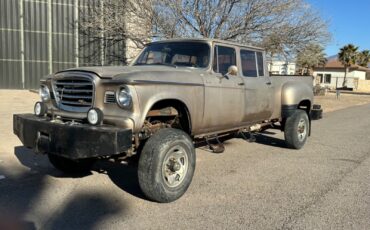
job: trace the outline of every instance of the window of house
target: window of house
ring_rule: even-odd
[[[329,83],[330,85],[331,81],[331,74],[325,74],[324,83]]]
[[[258,75],[257,70],[256,59],[256,55],[254,51],[242,50],[240,52],[241,58],[242,70],[243,76],[248,77],[257,77]]]
[[[319,79],[320,83],[324,83],[323,74],[317,74],[317,78]]]
[[[228,72],[228,68],[233,65],[236,65],[236,53],[234,48],[219,46],[215,46],[214,53],[214,57],[213,70],[218,73],[225,74]]]

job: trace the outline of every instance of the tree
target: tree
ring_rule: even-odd
[[[343,64],[345,69],[345,73],[343,82],[342,86],[345,87],[347,86],[347,76],[349,69],[352,65],[356,64],[358,55],[357,53],[358,47],[352,44],[348,44],[340,49],[340,53],[339,51],[338,56],[339,61]]]
[[[265,47],[271,55],[280,54],[294,53],[298,50],[302,50],[308,43],[322,43],[328,40],[330,36],[328,32],[326,23],[315,10],[302,0],[178,0],[105,0],[88,7],[93,10],[85,10],[81,17],[79,25],[80,33],[93,36],[93,40],[99,41],[103,39],[104,44],[108,45],[120,40],[129,39],[141,47],[149,39],[154,38],[158,39],[183,37],[202,38],[214,38],[233,41]],[[103,1],[103,7],[98,4]],[[132,27],[137,29],[128,29]]]
[[[321,18],[308,4],[301,0],[284,0],[280,1],[262,0],[163,0],[156,3],[158,18],[165,18],[166,24],[160,23],[155,24],[155,31],[158,36],[166,38],[171,37],[204,37],[235,41],[265,47],[269,52],[281,54],[282,53],[295,51],[303,48],[306,44],[314,42],[320,43],[326,41],[329,36],[326,23]]]
[[[102,0],[100,1],[92,1],[88,3],[87,7],[81,7],[79,13],[78,30],[81,38],[80,45],[82,56],[87,62],[104,65],[109,64],[126,64],[128,59],[133,58],[128,55],[127,49],[139,49],[143,48],[144,44],[150,41],[152,37],[152,25],[151,21],[158,21],[153,19],[155,16],[153,7],[153,2],[149,0],[132,1],[128,0]]]
[[[368,50],[363,50],[362,52],[358,53],[357,61],[359,65],[364,67],[368,67],[368,65],[370,62],[370,51]]]
[[[316,67],[325,65],[327,61],[326,57],[325,59],[326,54],[324,52],[324,48],[318,44],[312,43],[308,45],[300,52],[298,52],[297,59],[297,64],[301,69],[302,70],[301,74],[310,74],[313,68]]]

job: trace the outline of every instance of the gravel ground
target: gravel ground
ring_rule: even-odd
[[[36,94],[23,91],[0,91],[0,166],[0,183],[0,225],[12,220],[29,229],[221,229],[370,229],[370,133],[369,104],[327,113],[324,119],[313,122],[313,133],[305,147],[300,151],[285,149],[282,132],[274,130],[258,135],[256,143],[248,143],[241,139],[231,139],[225,143],[226,151],[222,154],[214,154],[204,149],[197,149],[197,164],[194,179],[188,191],[181,199],[169,204],[160,204],[148,201],[143,196],[138,186],[135,165],[122,165],[109,162],[101,162],[95,165],[91,174],[78,177],[69,177],[54,169],[44,155],[35,155],[29,150],[22,147],[17,137],[12,134],[12,113],[32,112],[34,102],[39,99]]]
[[[366,104],[370,102],[370,95],[364,95],[346,94],[342,93],[339,98],[339,99],[336,98],[336,94],[334,93],[329,93],[325,96],[315,96],[314,101],[315,104],[318,104],[323,105],[322,106],[324,113],[346,108],[353,106]]]

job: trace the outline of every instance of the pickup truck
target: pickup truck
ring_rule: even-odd
[[[310,115],[313,99],[312,77],[283,76],[269,77],[263,49],[225,41],[210,39],[175,39],[149,43],[129,66],[89,67],[81,67],[58,72],[42,79],[39,92],[41,100],[34,105],[34,114],[15,114],[13,118],[14,133],[19,137],[25,147],[31,148],[37,153],[47,154],[52,165],[65,173],[89,171],[92,163],[98,159],[114,159],[121,160],[134,155],[138,156],[138,182],[144,194],[150,199],[157,202],[171,202],[182,196],[190,185],[195,169],[196,159],[194,146],[199,142],[205,143],[215,152],[222,152],[224,148],[220,137],[238,133],[245,137],[247,133],[257,132],[269,128],[280,128],[284,133],[287,148],[301,149],[310,134]]]

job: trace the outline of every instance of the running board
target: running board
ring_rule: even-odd
[[[215,136],[211,136],[205,137],[205,140],[207,144],[208,145],[210,150],[214,153],[223,153],[225,150],[225,148],[222,142],[220,141],[218,136],[216,134]],[[216,143],[211,143],[211,141],[216,141]]]

